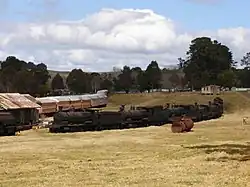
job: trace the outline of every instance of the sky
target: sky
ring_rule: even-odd
[[[246,20],[250,15],[248,8],[250,5],[250,1],[216,0],[130,0],[123,1],[111,0],[70,0],[0,0],[0,60],[5,60],[7,56],[13,55],[23,60],[37,63],[44,62],[51,70],[69,71],[75,68],[80,68],[86,71],[112,71],[113,67],[121,68],[125,65],[134,66],[139,66],[144,69],[152,60],[156,60],[162,68],[171,65],[177,65],[179,56],[184,58],[187,50],[192,39],[202,36],[207,36],[217,40],[222,43],[227,45],[232,50],[235,60],[239,61],[245,53],[250,52],[250,22]]]

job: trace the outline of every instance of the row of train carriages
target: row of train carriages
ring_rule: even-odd
[[[218,118],[223,115],[223,101],[220,97],[216,97],[211,101],[207,104],[198,104],[196,103],[188,105],[173,105],[169,104],[156,106],[146,106],[132,107],[126,111],[124,107],[121,107],[119,111],[101,111],[97,110],[87,109],[80,111],[60,111],[55,114],[54,113],[53,122],[49,129],[51,133],[68,132],[74,132],[99,130],[120,129],[141,127],[145,127],[153,125],[158,126],[163,125],[167,123],[173,123],[176,119],[180,120],[184,116],[189,118],[193,121],[196,122]]]
[[[73,95],[49,97],[45,97],[35,98],[28,94],[10,93],[0,93],[0,136],[15,135],[16,132],[30,129],[34,126],[36,126],[41,122],[41,118],[55,115],[59,111],[72,111],[83,110],[87,108],[96,108],[105,107],[108,103],[107,90],[101,90],[94,94]]]
[[[51,115],[53,116],[57,111],[61,110],[63,111],[67,111],[71,109],[74,110],[79,110],[89,108],[96,108],[105,107],[108,103],[107,92],[109,91],[105,90],[101,90],[94,94],[75,95],[57,96],[52,96],[46,97],[36,98],[36,102],[41,106],[41,110],[38,112],[42,115],[50,116]]]
[[[99,108],[107,107],[108,101],[108,95],[107,90],[101,90],[94,94],[75,95],[34,98],[28,94],[10,93],[0,93],[0,136],[11,135],[15,135],[16,132],[31,129],[33,126],[37,126],[43,119],[43,117],[53,116],[52,122],[49,126],[49,132],[53,133],[66,132],[73,132],[99,130],[132,128],[141,127],[145,127],[153,125],[158,126],[168,123],[173,123],[174,120],[184,115],[190,117],[195,122],[217,118],[221,117],[223,114],[223,100],[218,97],[215,98],[207,104],[198,104],[180,105],[170,104],[155,106],[132,106],[128,109],[124,109],[127,107],[121,107],[120,110],[114,111],[106,111]]]

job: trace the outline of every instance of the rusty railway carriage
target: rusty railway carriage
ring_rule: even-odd
[[[90,108],[100,108],[105,107],[108,103],[107,90],[101,90],[94,94],[74,95],[56,96],[52,96],[46,97],[36,98],[36,102],[41,106],[40,115],[52,116],[57,112],[59,111],[59,108],[65,111],[71,108],[78,110]]]
[[[94,130],[117,129],[141,127],[144,127],[152,125],[162,125],[170,122],[175,123],[174,119],[177,117],[180,117],[184,115],[194,121],[199,122],[197,121],[207,120],[211,119],[218,118],[223,115],[223,100],[218,97],[211,102],[206,105],[200,105],[196,103],[193,105],[174,105],[170,107],[170,104],[166,107],[161,106],[141,107],[133,108],[127,111],[103,111],[87,109],[83,110],[73,111],[61,111],[57,112],[54,116],[54,120],[50,128],[50,132],[54,133],[57,132],[73,132]]]
[[[7,135],[15,135],[16,132],[19,131],[31,129],[33,125],[36,125],[39,121],[39,109],[42,107],[37,104],[36,103],[31,101],[31,96],[26,95],[22,95],[18,93],[0,93],[0,136]]]

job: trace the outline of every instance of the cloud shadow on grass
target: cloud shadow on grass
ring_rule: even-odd
[[[224,162],[232,160],[240,161],[241,162],[250,160],[250,142],[247,142],[247,144],[227,144],[213,145],[209,144],[190,146],[183,146],[184,148],[193,149],[203,150],[209,156],[205,159],[208,161],[219,161]],[[215,156],[215,153],[218,153],[218,155]],[[220,153],[225,153],[223,154],[219,154]]]

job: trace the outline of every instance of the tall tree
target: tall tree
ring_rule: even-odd
[[[90,76],[86,73],[84,72],[80,69],[73,69],[69,74],[66,80],[67,85],[70,90],[78,94],[83,93],[90,92],[91,88],[91,85],[89,84],[90,80]]]
[[[215,40],[213,41],[208,37],[199,37],[192,40],[188,51],[187,52],[187,58],[184,63],[184,68],[183,70],[186,75],[187,79],[191,84],[195,88],[200,88],[206,84],[217,84],[219,81],[218,75],[224,71],[230,69],[234,63],[232,57],[232,53],[227,46],[222,44]]]
[[[141,72],[137,75],[138,84],[139,86],[138,85],[138,89],[140,92],[144,92],[146,89],[149,93],[150,92],[151,86],[148,78],[146,72],[143,71]]]
[[[241,65],[246,68],[249,69],[250,69],[250,52],[247,52],[243,57],[241,60]]]
[[[173,88],[175,88],[179,85],[181,85],[181,79],[178,75],[177,73],[173,72],[169,78],[169,80],[171,83]]]
[[[41,63],[37,65],[31,62],[27,63],[24,61],[20,60],[13,56],[8,56],[6,60],[1,63],[0,78],[1,85],[1,89],[6,92],[13,92],[28,93],[32,95],[38,95],[36,96],[44,95],[48,90],[47,84],[48,80],[50,77],[45,64]]]
[[[236,75],[234,71],[230,69],[231,70],[225,70],[221,73],[218,76],[220,82],[220,86],[221,85],[225,87],[231,88],[236,85],[237,81],[237,79]]]
[[[185,75],[180,77],[180,81],[182,89],[184,89],[188,84],[188,82]]]
[[[148,89],[146,90],[150,91],[150,89],[157,89],[161,88],[162,73],[160,68],[159,67],[157,62],[155,61],[151,61],[151,62],[147,67],[145,71],[145,79],[147,79],[148,87],[147,85]]]
[[[108,89],[106,90],[111,91],[113,86],[113,82],[108,79],[105,79],[101,81],[100,85],[100,89]]]
[[[65,87],[63,79],[59,73],[57,73],[52,80],[51,84],[51,88],[54,90],[60,89],[64,89]]]
[[[238,69],[236,73],[238,77],[240,79],[241,85],[241,86],[246,87],[250,87],[250,52],[247,52],[243,57],[241,60],[241,66],[243,66],[243,69],[239,70]]]
[[[138,75],[142,73],[143,72],[141,68],[139,67],[135,67],[131,69],[132,84],[132,89],[139,90],[139,86],[140,88],[139,84]]]
[[[41,64],[38,64],[32,69],[28,71],[32,72],[32,73],[33,76],[31,85],[33,94],[40,95],[45,95],[49,90],[48,79],[51,77],[48,72],[47,67],[44,63],[39,63]]]
[[[130,93],[129,92],[132,87],[132,80],[131,71],[130,67],[126,66],[124,66],[122,72],[118,77],[118,81],[117,79],[116,84],[119,84],[117,85],[122,91],[123,89],[126,93]]]

